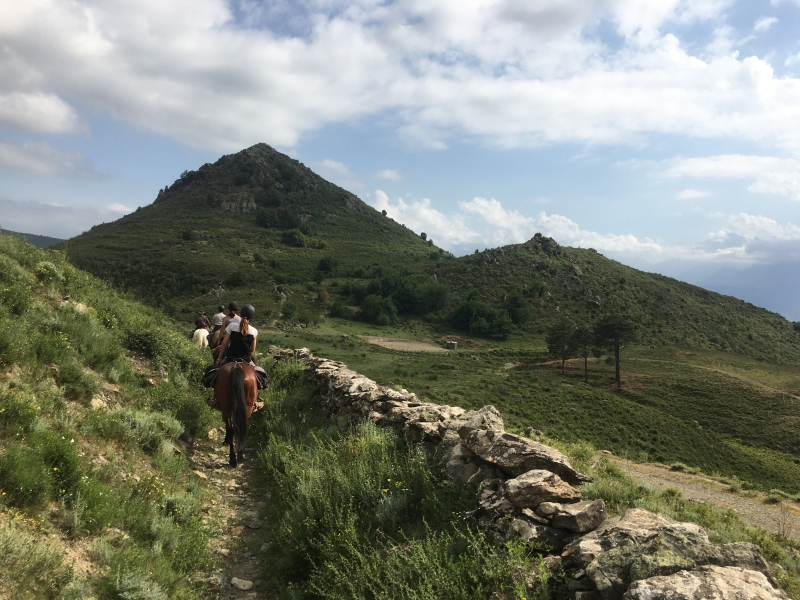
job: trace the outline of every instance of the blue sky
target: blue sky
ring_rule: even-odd
[[[592,247],[627,264],[672,273],[678,268],[758,265],[800,260],[800,0],[763,1],[701,0],[414,0],[341,2],[337,0],[255,1],[195,0],[116,2],[30,0],[24,3],[0,0],[0,227],[66,238],[148,203],[183,171],[259,142],[271,144],[456,254],[528,239],[538,230],[568,245]]]

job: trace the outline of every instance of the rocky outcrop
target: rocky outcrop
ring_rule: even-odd
[[[317,389],[319,402],[329,417],[357,422],[370,421],[381,427],[394,427],[430,453],[449,477],[476,490],[477,507],[472,516],[500,542],[518,540],[550,551],[549,563],[564,569],[570,576],[569,588],[577,599],[673,600],[711,598],[740,600],[786,598],[755,545],[744,543],[713,545],[700,525],[679,522],[641,509],[630,509],[623,516],[607,519],[604,501],[584,499],[577,486],[592,479],[574,469],[565,455],[540,442],[505,431],[502,415],[491,405],[475,411],[423,402],[413,393],[384,387],[346,367],[343,363],[315,357],[306,349],[279,352],[276,359],[296,358],[308,365],[308,372]]]

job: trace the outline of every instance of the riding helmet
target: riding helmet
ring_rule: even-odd
[[[243,307],[240,313],[241,318],[246,318],[252,320],[255,315],[255,309],[252,305],[248,304]]]
[[[224,305],[219,305],[218,308],[218,312],[224,312],[225,310],[225,309]]]
[[[238,312],[239,310],[239,306],[237,302],[233,301],[229,303],[228,309],[231,311]]]

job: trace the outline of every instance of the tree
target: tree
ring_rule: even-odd
[[[420,236],[422,240],[426,240],[427,238],[427,233],[421,231]]]
[[[571,337],[575,326],[566,318],[562,317],[561,319],[549,327],[546,336],[546,342],[551,356],[561,359],[561,374],[564,375],[565,360],[572,356],[573,349],[571,345]]]
[[[595,329],[596,341],[601,345],[606,345],[614,350],[615,362],[615,378],[618,388],[621,388],[620,359],[620,350],[624,343],[635,340],[636,327],[630,316],[623,314],[611,314],[601,318],[596,324]]]
[[[584,379],[586,384],[588,384],[588,358],[595,340],[594,332],[588,326],[578,326],[573,331],[570,338],[570,345],[584,360]]]

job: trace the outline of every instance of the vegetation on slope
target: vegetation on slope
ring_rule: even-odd
[[[205,548],[209,532],[199,514],[204,495],[181,452],[177,454],[172,440],[205,428],[212,416],[188,380],[200,372],[204,360],[199,352],[166,326],[164,316],[121,296],[65,262],[58,253],[40,251],[18,239],[0,236],[0,549],[0,588],[11,597],[62,598],[196,598],[197,591],[186,575],[210,564]],[[89,577],[78,576],[63,559],[66,548],[88,567]]]
[[[351,330],[348,338],[306,330],[278,335],[265,331],[262,342],[309,347],[317,354],[340,360],[382,384],[408,388],[435,402],[475,409],[491,403],[500,409],[512,427],[540,429],[552,438],[570,442],[584,441],[641,462],[683,463],[731,477],[739,477],[767,490],[777,487],[793,494],[800,492],[800,450],[796,426],[800,413],[800,368],[770,364],[725,352],[663,347],[654,348],[630,347],[623,351],[623,390],[615,390],[613,361],[589,359],[589,385],[584,383],[583,360],[569,362],[562,377],[559,361],[550,361],[544,344],[531,348],[518,346],[515,337],[493,349],[466,348],[444,354],[404,353],[388,350],[360,340]],[[403,335],[403,329],[381,329],[374,334]]]
[[[318,274],[329,276],[335,271],[349,277],[369,277],[377,269],[390,269],[427,260],[432,248],[418,236],[365,204],[352,194],[320,178],[308,168],[262,143],[183,175],[159,194],[155,202],[110,224],[99,225],[62,245],[75,265],[187,321],[198,303],[193,299],[206,295],[205,305],[246,297],[265,315],[276,308],[280,296],[275,289],[276,285],[313,281]],[[207,297],[209,290],[226,290]]]

